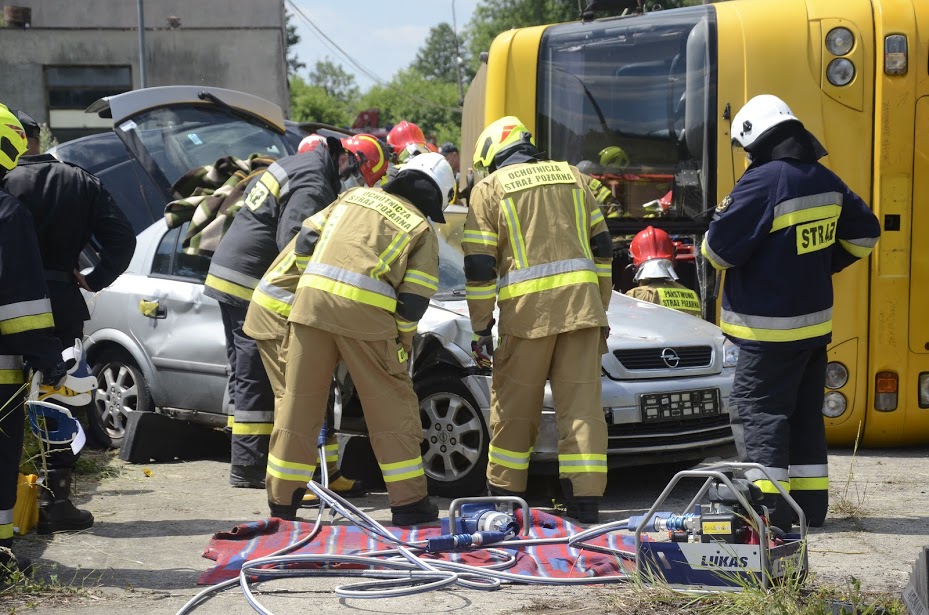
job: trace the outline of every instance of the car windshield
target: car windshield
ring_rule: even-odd
[[[439,235],[439,284],[435,298],[441,300],[463,300],[465,296],[465,277],[463,265],[463,255],[460,248],[455,247]]]
[[[130,126],[123,125],[123,129],[134,128],[139,140],[160,168],[171,186],[190,169],[212,164],[221,157],[230,156],[245,159],[254,154],[276,157],[286,156],[291,149],[287,146],[286,137],[259,123],[219,108],[189,105],[159,108],[141,114],[133,118]]]

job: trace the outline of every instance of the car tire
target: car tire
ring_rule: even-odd
[[[419,400],[424,439],[422,445],[423,464],[431,495],[455,498],[483,494],[486,482],[487,458],[490,438],[482,412],[458,374],[443,372],[420,379],[413,384]]]
[[[123,444],[130,415],[135,412],[150,412],[154,410],[153,402],[147,381],[135,362],[124,352],[106,352],[93,365],[92,372],[97,379],[97,388],[94,401],[88,413],[88,422],[90,429],[90,438],[102,446],[119,449]]]

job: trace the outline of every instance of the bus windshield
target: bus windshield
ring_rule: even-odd
[[[537,144],[554,160],[566,160],[596,178],[612,191],[617,216],[627,219],[657,218],[700,221],[707,208],[707,195],[715,194],[712,169],[715,146],[715,15],[710,6],[549,27],[541,41],[539,74]]]

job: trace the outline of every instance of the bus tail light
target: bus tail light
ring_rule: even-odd
[[[879,411],[892,411],[897,408],[898,396],[898,375],[894,372],[879,372],[876,374],[875,391],[875,409]]]
[[[904,35],[897,34],[885,36],[885,51],[884,72],[889,75],[901,75],[906,74],[908,66],[908,48],[907,37]]]
[[[929,372],[923,372],[919,374],[918,381],[918,403],[920,408],[929,408]]]

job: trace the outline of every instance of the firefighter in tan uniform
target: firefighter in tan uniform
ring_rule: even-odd
[[[492,434],[487,472],[490,494],[519,495],[525,492],[530,455],[538,432],[546,379],[551,381],[559,432],[559,473],[567,500],[567,515],[585,523],[598,521],[598,501],[605,489],[607,474],[607,430],[601,406],[601,355],[606,349],[607,319],[605,311],[611,296],[612,248],[604,216],[581,173],[567,163],[542,160],[525,126],[516,117],[505,117],[488,126],[476,142],[473,169],[492,173],[473,188],[462,244],[465,255],[466,293],[475,340],[472,345],[479,360],[493,352],[492,331],[495,302],[500,301],[499,345],[494,358],[491,419]]]
[[[696,292],[677,281],[678,277],[673,267],[676,249],[669,235],[663,230],[648,226],[635,236],[629,246],[636,272],[633,280],[639,285],[626,292],[628,296],[667,307],[698,317],[703,317],[700,300]]]
[[[286,344],[285,392],[274,425],[266,480],[271,515],[293,519],[317,464],[315,442],[323,424],[333,371],[340,359],[346,363],[360,397],[373,448],[386,483],[394,525],[413,525],[437,519],[438,509],[429,499],[420,450],[422,431],[418,403],[408,371],[407,361],[416,327],[438,285],[438,241],[429,219],[444,223],[443,209],[453,189],[454,179],[449,165],[440,154],[428,153],[413,158],[383,189],[356,188],[343,194],[332,205],[305,221],[295,243],[295,259],[307,259],[295,293]]]
[[[295,236],[272,263],[258,284],[249,304],[243,327],[244,333],[254,340],[273,392],[275,409],[279,407],[285,391],[283,347],[287,332],[287,320],[291,312],[295,290],[307,261],[306,257],[298,258],[295,252]],[[362,154],[364,162],[360,165],[359,170],[367,185],[371,186],[380,181],[387,170],[379,144],[369,135],[356,135],[342,140],[342,145],[346,150]],[[341,496],[349,498],[364,495],[366,491],[363,482],[343,477],[338,470],[338,443],[334,434],[327,439],[325,446],[325,461],[328,467],[329,487]],[[318,135],[310,135],[300,145],[299,153],[309,152],[318,147],[328,147],[325,138]],[[314,504],[317,499],[313,493],[306,493],[303,503]]]

